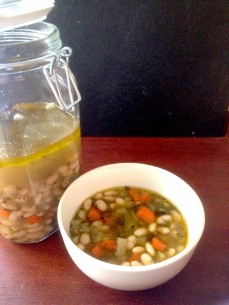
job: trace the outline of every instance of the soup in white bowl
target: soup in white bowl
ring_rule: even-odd
[[[61,198],[58,209],[58,221],[61,234],[67,250],[72,259],[79,269],[92,279],[99,283],[112,288],[123,290],[141,290],[155,287],[171,279],[181,271],[191,258],[200,239],[203,233],[205,222],[205,216],[202,204],[197,194],[187,183],[177,176],[172,173],[160,168],[154,166],[136,163],[118,163],[116,164],[106,165],[87,172],[73,182],[67,189]],[[72,241],[70,229],[72,220],[75,214],[80,208],[83,202],[89,197],[98,192],[111,188],[129,186],[146,189],[159,194],[170,201],[182,215],[187,226],[187,242],[185,248],[174,256],[160,262],[140,266],[133,268],[129,266],[118,265],[102,261],[86,253]]]

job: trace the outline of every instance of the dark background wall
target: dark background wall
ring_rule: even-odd
[[[127,136],[215,136],[223,135],[227,110],[229,103],[229,1],[214,0],[210,1],[194,0],[83,0],[56,0],[55,7],[46,20],[55,24],[59,27],[63,44],[72,47],[74,52],[71,58],[70,65],[77,79],[82,98],[81,107],[82,135]]]

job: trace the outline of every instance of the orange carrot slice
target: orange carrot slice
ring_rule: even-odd
[[[146,193],[142,193],[141,196],[141,203],[145,204],[150,202],[151,198],[150,194]]]
[[[101,218],[101,211],[99,211],[96,207],[92,206],[88,213],[88,216],[89,220],[93,222],[93,221],[100,220]]]
[[[156,218],[156,215],[148,208],[144,206],[143,206],[139,208],[136,214],[138,218],[144,221],[144,222],[149,223],[155,222]]]
[[[115,240],[104,240],[101,244],[102,247],[109,251],[113,251],[116,250],[117,245]]]
[[[8,218],[10,214],[10,212],[8,210],[0,209],[0,217],[4,218]]]
[[[167,247],[167,245],[163,242],[157,238],[155,236],[153,239],[152,237],[151,243],[154,248],[159,251],[164,251]]]
[[[131,257],[130,257],[128,261],[130,262],[135,261],[139,261],[140,263],[141,253],[133,253]]]
[[[129,188],[128,191],[129,194],[132,199],[132,200],[136,202],[136,201],[140,201],[141,199],[141,197],[138,191],[134,188]]]
[[[104,253],[104,249],[100,243],[95,244],[90,250],[90,252],[95,258],[99,259],[103,257]]]
[[[25,222],[28,224],[32,224],[39,223],[41,219],[41,217],[36,215],[32,215],[30,216],[25,218]]]

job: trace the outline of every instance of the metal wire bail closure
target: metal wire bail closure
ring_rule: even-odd
[[[43,71],[46,77],[48,83],[57,101],[60,108],[64,110],[69,110],[81,100],[81,96],[78,88],[76,80],[68,65],[69,61],[69,57],[71,56],[72,52],[71,48],[67,47],[63,47],[58,53],[52,53],[50,64],[44,67]],[[60,84],[64,82],[57,72],[58,69],[63,69],[66,77],[67,88],[69,96],[69,98],[67,101],[61,89],[61,85]]]

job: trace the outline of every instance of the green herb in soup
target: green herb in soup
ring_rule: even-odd
[[[120,265],[135,266],[147,265],[163,261],[175,255],[184,249],[187,243],[188,236],[186,223],[183,217],[177,208],[169,201],[160,195],[156,193],[146,189],[134,187],[117,187],[115,188],[107,189],[97,193],[84,201],[81,206],[72,219],[70,226],[70,235],[72,240],[77,246],[88,254],[96,258],[106,262]]]

